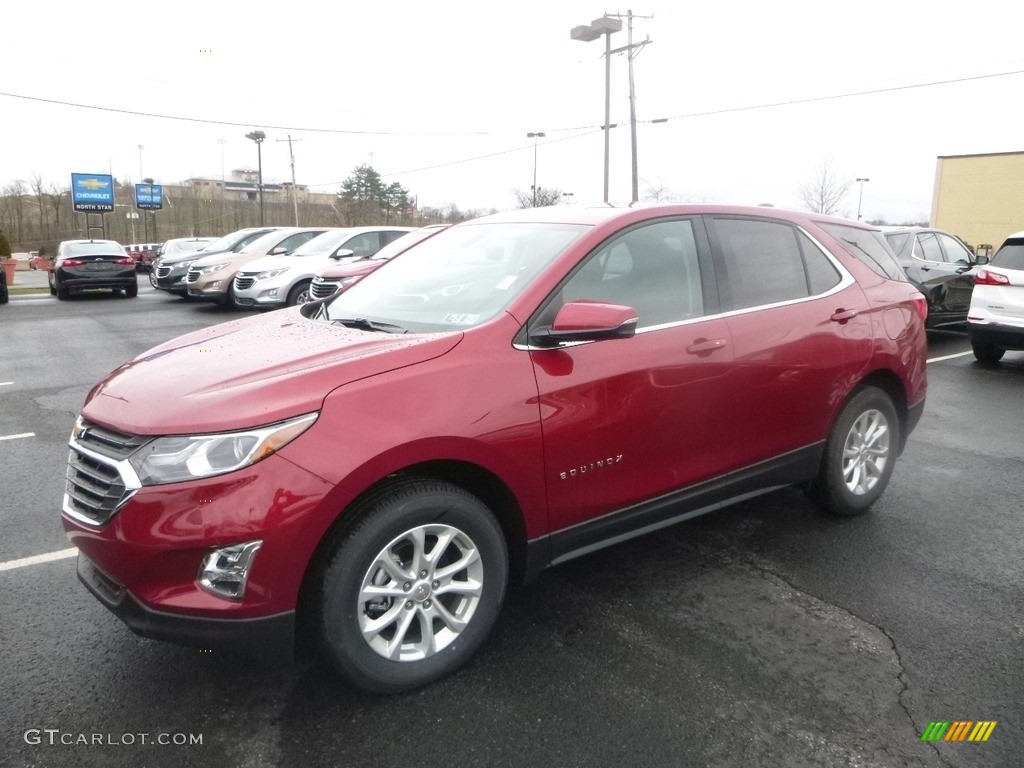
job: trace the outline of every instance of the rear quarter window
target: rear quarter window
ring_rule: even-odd
[[[836,223],[818,222],[818,226],[840,241],[849,252],[880,276],[893,280],[908,282],[907,278],[882,234],[877,231],[867,230]]]

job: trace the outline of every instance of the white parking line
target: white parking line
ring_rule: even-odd
[[[17,439],[23,438],[34,437],[36,433],[28,432],[30,433],[11,434],[13,435],[0,436],[0,441],[12,440]]]
[[[0,572],[58,560],[66,559],[76,556],[78,552],[77,548],[72,547],[68,549],[6,562],[0,564]]]
[[[9,382],[11,381],[7,382],[0,382],[0,386],[14,385],[12,384],[15,382]]]
[[[927,363],[937,362],[972,355],[974,351],[965,351],[967,352],[958,353],[935,358],[929,359],[928,358]]]

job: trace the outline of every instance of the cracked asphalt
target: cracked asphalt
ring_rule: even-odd
[[[885,495],[869,516],[841,522],[821,517],[797,490],[781,491],[550,569],[536,583],[511,591],[493,635],[467,669],[433,687],[398,697],[367,696],[347,688],[315,660],[268,668],[226,654],[214,655],[136,638],[77,583],[73,558],[0,571],[0,766],[403,766],[407,765],[526,766],[1019,766],[1024,745],[1024,537],[1020,485],[1024,463],[1024,353],[1009,353],[1000,368],[980,368],[969,355],[932,362],[928,406]],[[67,435],[86,391],[110,369],[160,340],[237,315],[159,295],[144,287],[138,299],[14,299],[0,310],[0,436],[33,432],[35,437],[0,442],[0,564],[69,547],[58,522]],[[920,735],[932,720],[995,720],[999,723],[986,743],[921,743]],[[961,334],[933,334],[930,357],[954,355],[969,349]],[[162,734],[201,735],[202,744],[142,744]]]

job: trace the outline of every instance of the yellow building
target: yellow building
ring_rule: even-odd
[[[1024,152],[942,156],[938,157],[931,215],[932,226],[953,233],[975,248],[985,245],[997,248],[1009,234],[1024,230]]]

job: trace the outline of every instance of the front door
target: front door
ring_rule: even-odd
[[[588,300],[630,306],[639,312],[636,336],[531,351],[539,392],[552,531],[564,530],[622,510],[640,502],[696,483],[725,471],[731,461],[730,398],[722,383],[728,381],[733,357],[727,326],[718,313],[709,253],[700,219],[680,218],[644,224],[616,235],[588,256],[531,324],[544,325],[565,302]]]

